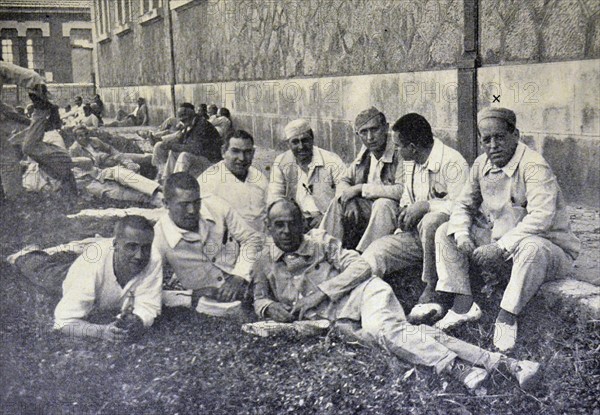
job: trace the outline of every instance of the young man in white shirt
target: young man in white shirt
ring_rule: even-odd
[[[58,294],[62,282],[62,297],[55,309],[54,315],[55,319],[54,329],[69,336],[93,338],[116,342],[136,339],[147,328],[151,326],[161,310],[162,276],[162,264],[159,256],[152,246],[154,232],[151,223],[145,218],[138,216],[128,216],[119,220],[115,227],[114,238],[101,238],[87,246],[73,262],[73,253],[51,255],[39,249],[26,249],[8,258],[34,286],[40,286],[50,293]],[[116,316],[120,311],[121,317],[108,324],[95,324],[86,320],[93,311],[111,312]]]
[[[254,139],[249,133],[243,130],[237,130],[232,135],[225,137],[222,149],[223,160],[206,169],[198,178],[202,198],[210,194],[220,197],[236,210],[250,226],[259,232],[264,232],[266,213],[266,196],[268,184],[268,180],[261,171],[252,166],[253,157],[255,152]]]

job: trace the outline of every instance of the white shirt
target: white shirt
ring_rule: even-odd
[[[146,327],[151,326],[155,318],[161,311],[162,277],[162,263],[158,252],[153,249],[150,261],[146,267],[122,288],[118,282],[114,272],[113,263],[114,251],[112,238],[102,240],[86,249],[84,253],[72,264],[63,283],[63,295],[54,312],[55,320],[54,328],[59,329],[70,322],[83,319],[88,316],[93,309],[108,310],[115,310],[115,315],[120,311],[129,291],[134,294],[134,308],[133,313],[140,317]]]
[[[382,158],[378,159],[371,153],[370,156],[370,165],[367,183],[372,184],[382,184],[381,177],[381,172],[384,165]]]
[[[242,182],[227,168],[224,161],[220,161],[207,169],[198,177],[198,182],[200,186],[201,197],[211,194],[219,197],[224,200],[254,229],[260,232],[264,232],[266,213],[266,198],[268,183],[267,179],[262,172],[255,168],[250,166],[246,180]]]
[[[315,167],[314,160],[313,156],[313,160],[309,163],[307,172],[299,166],[298,171],[298,179],[295,199],[303,212],[312,213],[320,211],[314,198],[313,191],[313,186],[310,182],[309,174],[311,174]]]

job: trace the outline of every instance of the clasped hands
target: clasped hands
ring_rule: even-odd
[[[398,216],[397,221],[397,227],[403,231],[407,231],[415,229],[421,220],[429,211],[430,207],[429,202],[425,201],[419,201],[410,205],[402,207]]]
[[[460,252],[468,256],[473,262],[475,264],[481,268],[488,266],[492,266],[493,267],[502,263],[508,259],[509,253],[502,248],[495,242],[477,247],[471,237],[466,235],[456,236],[457,247]]]
[[[230,302],[243,297],[248,283],[242,278],[238,276],[224,273],[224,283],[218,288],[213,288],[213,287],[195,290],[192,295],[192,302],[194,303],[202,296],[206,296],[221,302]]]
[[[103,326],[102,338],[111,342],[120,343],[128,341],[133,341],[139,338],[143,332],[144,328],[143,322],[140,317],[134,314],[127,314],[122,319],[118,319],[113,322]]]
[[[301,298],[296,301],[290,311],[289,307],[280,302],[271,303],[266,310],[266,316],[278,322],[290,322],[303,319],[307,311],[316,307],[327,298],[327,295],[321,291],[317,291],[317,292]]]

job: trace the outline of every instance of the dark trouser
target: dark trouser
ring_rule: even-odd
[[[40,288],[48,294],[60,297],[62,294],[62,284],[72,264],[79,255],[71,252],[62,252],[52,255],[50,255],[42,251],[34,251],[23,256],[17,259],[15,265],[19,272],[36,288]]]

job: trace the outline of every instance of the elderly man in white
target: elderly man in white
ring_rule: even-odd
[[[268,180],[261,171],[252,166],[253,157],[255,152],[254,139],[249,133],[243,130],[237,130],[231,136],[225,137],[222,149],[223,160],[211,166],[198,177],[200,188],[201,198],[210,194],[215,195],[226,201],[251,227],[260,232],[265,232],[266,206],[266,199]]]
[[[314,145],[314,133],[309,123],[303,119],[297,119],[286,125],[284,131],[289,150],[280,155],[275,159],[272,169],[267,200],[267,205],[279,199],[286,197],[296,200],[303,212],[306,222],[307,228],[316,228],[319,224],[330,203],[335,196],[338,187],[346,169],[345,165],[338,155]]]

